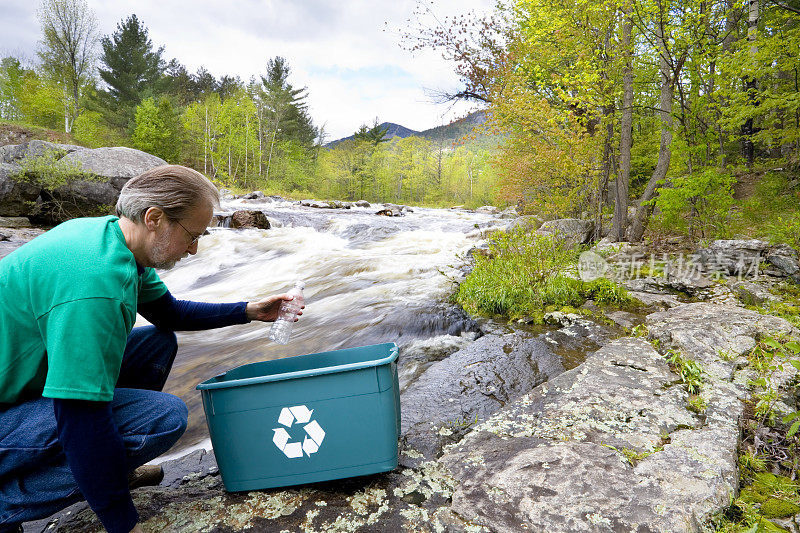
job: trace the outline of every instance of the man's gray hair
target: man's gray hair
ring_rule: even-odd
[[[156,207],[162,210],[169,220],[181,220],[191,215],[191,211],[203,205],[209,205],[213,208],[219,206],[219,192],[210,180],[195,170],[179,165],[163,165],[149,170],[129,180],[122,189],[116,205],[116,214],[120,217],[125,217],[135,222],[141,222],[147,210],[151,207]]]

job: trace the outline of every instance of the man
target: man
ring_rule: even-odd
[[[110,533],[141,531],[129,491],[129,476],[135,469],[168,450],[185,431],[188,413],[185,404],[177,397],[161,392],[177,351],[176,330],[198,330],[275,319],[281,302],[292,297],[279,294],[254,303],[210,304],[175,300],[153,269],[167,269],[186,256],[197,252],[198,239],[205,233],[219,199],[215,186],[197,171],[167,164],[130,179],[122,190],[116,208],[117,216],[68,220],[0,260],[0,532],[19,531],[22,522],[46,517],[84,497]],[[138,312],[154,325],[132,329]]]

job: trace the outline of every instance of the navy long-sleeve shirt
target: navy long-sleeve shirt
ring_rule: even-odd
[[[128,487],[128,470],[124,445],[113,417],[110,403],[80,400],[54,399],[54,412],[56,419],[59,439],[74,477],[85,498],[109,533],[128,533],[138,521],[138,515],[133,504]],[[175,331],[204,330],[249,322],[245,313],[247,302],[214,304],[177,300],[168,292],[157,300],[139,305],[138,312],[160,330]]]

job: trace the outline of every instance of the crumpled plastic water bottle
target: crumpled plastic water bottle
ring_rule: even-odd
[[[305,286],[304,282],[297,280],[288,294],[294,298],[290,301],[284,300],[281,304],[276,318],[269,333],[269,338],[279,344],[287,344],[291,335],[292,327],[296,317],[304,304],[304,299],[303,290]]]

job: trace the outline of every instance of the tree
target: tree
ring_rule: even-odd
[[[21,106],[21,99],[26,73],[26,69],[22,67],[21,63],[17,58],[9,56],[4,58],[0,62],[0,118],[7,120],[19,120],[23,118]]]
[[[364,123],[354,135],[354,138],[370,142],[373,146],[377,146],[380,143],[389,141],[389,139],[385,137],[388,132],[388,126],[383,126],[379,125],[376,117],[373,127],[369,127]]]
[[[42,30],[39,55],[44,70],[62,85],[64,97],[64,127],[66,132],[70,132],[74,121],[81,112],[81,89],[91,76],[94,68],[97,27],[96,17],[84,0],[43,0],[39,7],[38,14]]]
[[[103,51],[102,62],[104,68],[99,68],[100,76],[109,89],[97,92],[102,105],[110,122],[122,128],[132,127],[136,108],[147,95],[156,95],[161,91],[158,84],[165,67],[162,59],[163,47],[153,50],[153,45],[148,36],[148,31],[134,13],[124,21],[117,24],[117,29],[112,35],[103,37],[101,42]]]
[[[295,89],[288,81],[290,69],[285,59],[279,56],[268,60],[266,76],[261,76],[261,87],[251,87],[256,101],[259,145],[262,153],[266,152],[266,178],[270,179],[273,156],[280,156],[276,152],[276,146],[281,146],[283,142],[293,141],[306,149],[311,149],[317,136],[317,132],[313,125],[305,103],[306,87]],[[259,159],[259,173],[262,172],[264,160]]]
[[[180,156],[180,124],[175,110],[168,98],[162,97],[157,101],[152,98],[146,98],[137,108],[135,114],[135,126],[132,138],[135,147],[141,150],[157,156],[171,163],[177,162]]]

